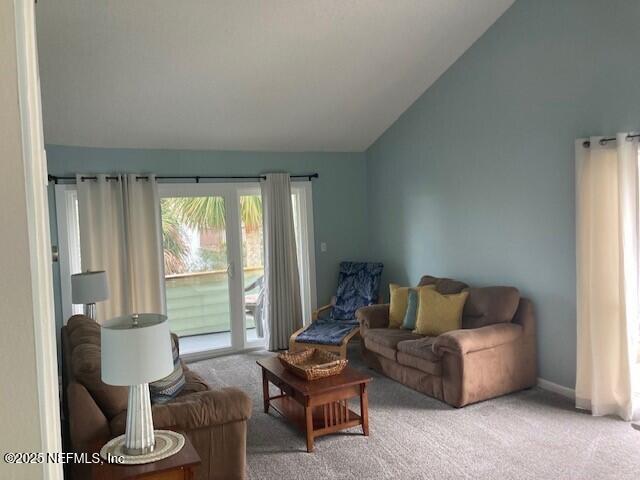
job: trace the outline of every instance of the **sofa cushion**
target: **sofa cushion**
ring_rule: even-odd
[[[513,287],[494,286],[496,287],[472,288],[469,289],[469,296],[465,305],[463,316],[463,328],[479,328],[490,324],[510,322],[513,318],[519,305],[520,295],[519,290]]]
[[[78,345],[73,349],[71,359],[71,365],[74,378],[86,388],[104,413],[107,418],[112,418],[127,408],[128,394],[128,387],[124,386],[114,386],[105,384],[101,378],[101,346],[90,343],[83,343]]]
[[[430,374],[439,376],[442,372],[442,368],[440,359],[433,351],[433,347],[436,337],[424,337],[416,340],[407,340],[399,342],[397,346],[397,360],[400,364],[414,368]]]
[[[413,356],[413,355],[398,351],[397,354],[397,360],[398,364],[415,369],[434,376],[442,376],[442,367],[441,362],[434,362]]]
[[[433,351],[433,345],[437,337],[426,336],[418,339],[406,340],[402,341],[397,344],[397,348],[398,352],[403,352],[414,356],[421,359],[437,362],[439,358]]]
[[[435,285],[438,292],[442,294],[452,294],[459,293],[466,288],[468,288],[468,285],[462,282],[447,278],[440,278],[426,275],[421,278],[418,286]]]
[[[371,329],[367,330],[364,338],[365,346],[370,350],[376,353],[392,360],[396,360],[397,346],[399,342],[406,340],[415,340],[422,337],[406,330],[400,329],[385,329]]]

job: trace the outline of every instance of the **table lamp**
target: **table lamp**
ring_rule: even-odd
[[[102,379],[105,384],[129,387],[126,427],[126,433],[108,443],[111,449],[108,453],[136,457],[150,457],[156,447],[148,383],[165,377],[172,373],[174,369],[169,326],[166,316],[158,314],[134,314],[111,319],[102,324],[101,333],[101,357]],[[147,463],[144,461],[131,461],[130,463]],[[149,462],[158,459],[153,457]]]
[[[88,271],[82,273],[71,275],[72,293],[72,303],[77,304],[85,304],[85,315],[96,321],[96,302],[107,300],[109,295],[107,280],[107,276],[105,271]]]

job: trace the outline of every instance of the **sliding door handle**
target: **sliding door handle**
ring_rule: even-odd
[[[227,275],[231,278],[233,278],[234,274],[234,265],[233,263],[229,263],[227,266],[226,271]]]

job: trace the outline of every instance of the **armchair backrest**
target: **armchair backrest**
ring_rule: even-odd
[[[371,305],[377,301],[379,293],[380,280],[383,268],[383,263],[355,262],[341,262],[335,303],[332,310],[331,317],[335,320],[351,320],[355,319],[355,313],[359,308]]]

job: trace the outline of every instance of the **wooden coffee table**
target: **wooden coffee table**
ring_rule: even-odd
[[[314,438],[356,426],[361,425],[365,436],[369,436],[367,384],[371,381],[371,377],[347,366],[341,374],[312,381],[306,381],[287,371],[276,357],[270,357],[256,362],[262,369],[264,413],[268,413],[270,407],[300,428],[306,435],[307,451],[312,452],[314,448]],[[360,415],[349,409],[348,400],[359,396]],[[279,389],[281,394],[271,397],[269,392],[269,381]]]

